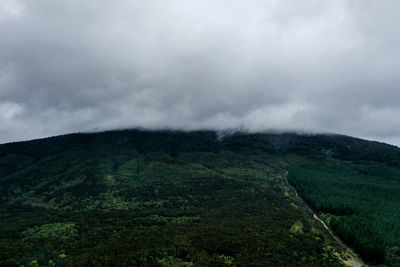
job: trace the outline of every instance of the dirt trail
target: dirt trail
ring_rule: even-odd
[[[335,235],[333,231],[330,230],[323,220],[322,220],[314,213],[313,215],[316,220],[319,221],[328,232],[335,240],[338,243],[344,248],[345,248],[345,260],[342,256],[342,261],[346,264],[353,267],[358,267],[369,266],[363,262],[353,250],[346,245]]]
[[[315,219],[322,224],[322,225],[327,231],[334,240],[343,248],[345,252],[340,256],[341,260],[347,265],[354,267],[368,267],[368,265],[361,260],[361,259],[354,251],[341,241],[341,239],[337,236],[335,234],[325,223],[325,222],[316,215],[308,205],[306,205],[307,207],[313,214],[314,219]],[[288,174],[288,170],[284,170],[282,174],[282,176],[287,187],[292,189],[294,193],[296,201],[297,200],[301,200],[295,188],[289,183],[287,178]]]

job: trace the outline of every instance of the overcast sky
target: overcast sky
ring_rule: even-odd
[[[400,0],[303,0],[299,1],[273,0],[248,1],[226,0],[149,0],[141,1],[71,0],[65,1],[43,0],[0,0],[0,143],[74,132],[136,127],[158,128],[162,127],[191,129],[208,128],[219,129],[241,127],[251,130],[283,129],[340,133],[400,145]]]

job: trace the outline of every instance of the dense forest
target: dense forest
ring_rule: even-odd
[[[368,260],[375,263],[384,262],[385,254],[390,252],[391,247],[398,255],[400,250],[396,248],[400,245],[400,206],[399,202],[400,188],[400,169],[384,165],[380,163],[372,163],[356,164],[349,162],[340,162],[336,160],[327,160],[320,162],[307,161],[293,168],[290,172],[289,179],[306,201],[311,204],[314,209],[320,212],[325,220],[341,237],[345,242],[353,247]]]
[[[399,224],[400,148],[388,145],[339,135],[257,134],[203,131],[194,132],[126,130],[97,133],[75,134],[30,141],[0,145],[0,266],[246,266],[343,266],[342,251],[308,209],[307,203],[352,247],[371,263],[383,263],[394,267],[399,261],[400,231]],[[293,188],[288,185],[282,175],[287,169],[289,181],[296,189],[302,199],[297,198]]]

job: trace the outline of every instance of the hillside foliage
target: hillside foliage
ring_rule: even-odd
[[[336,266],[342,265],[321,226],[313,219],[282,178],[283,170],[289,170],[289,182],[294,185],[302,198],[316,210],[345,241],[369,261],[379,263],[397,260],[396,247],[400,246],[399,223],[400,149],[389,145],[342,136],[283,134],[256,134],[234,133],[126,130],[86,134],[75,134],[24,142],[0,145],[0,265],[17,266],[51,266],[55,265],[108,266]]]

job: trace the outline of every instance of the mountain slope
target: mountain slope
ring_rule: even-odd
[[[25,142],[0,145],[0,183],[1,209],[0,232],[2,241],[0,245],[0,264],[73,265],[190,266],[264,265],[283,266],[340,266],[341,262],[335,253],[342,251],[307,209],[304,202],[296,197],[294,189],[286,184],[283,173],[289,171],[288,179],[308,204],[325,219],[342,238],[370,261],[394,264],[398,259],[396,246],[400,246],[399,229],[397,225],[400,177],[400,149],[394,146],[337,135],[255,134],[234,133],[229,135],[208,131],[189,132],[128,130],[99,133],[67,135]]]

